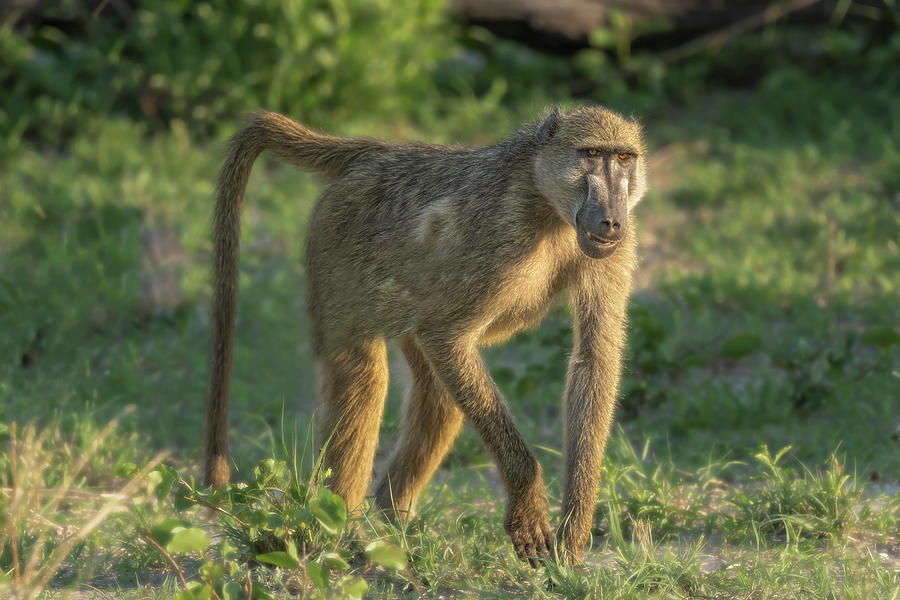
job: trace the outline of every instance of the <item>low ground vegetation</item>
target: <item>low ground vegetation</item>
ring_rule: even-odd
[[[100,18],[91,44],[77,33],[0,28],[0,80],[26,87],[3,86],[4,142],[0,182],[0,511],[0,585],[22,597],[225,598],[251,597],[900,598],[900,252],[896,235],[900,221],[900,36],[877,27],[774,27],[664,68],[645,55],[615,62],[599,47],[570,61],[534,53],[479,31],[452,30],[437,3],[410,11],[404,41],[365,78],[323,82],[288,60],[308,55],[306,45],[274,56],[223,46],[208,83],[155,58],[159,108],[149,119],[134,66],[159,48],[147,21],[126,33]],[[403,527],[388,526],[373,514],[351,515],[322,482],[309,432],[316,412],[302,269],[304,226],[320,184],[309,175],[264,159],[251,179],[245,218],[233,398],[235,483],[216,493],[197,482],[207,361],[211,198],[226,136],[237,127],[239,111],[266,105],[339,133],[474,144],[490,142],[554,102],[601,102],[642,117],[653,149],[652,190],[636,214],[644,259],[630,311],[629,353],[615,432],[598,494],[593,545],[583,566],[530,568],[517,562],[504,533],[497,476],[477,436],[465,430],[421,503],[419,516]],[[561,393],[572,328],[562,305],[538,328],[485,353],[491,369],[545,467],[552,510],[561,496]],[[312,51],[317,61],[352,61],[375,34],[341,3],[312,3],[285,22],[320,32],[305,42],[325,47],[342,39],[338,58]],[[386,455],[399,423],[403,369],[396,363],[378,456]],[[75,60],[98,67],[96,80],[82,73],[63,94],[48,85]],[[215,9],[197,9],[200,37],[223,26]],[[156,20],[180,18],[181,2],[148,2]],[[244,82],[236,57],[273,68]],[[284,49],[289,39],[275,26],[252,33]],[[753,79],[738,87],[722,74],[740,64]],[[104,72],[122,88],[120,95],[101,95]],[[373,94],[385,97],[370,112],[355,99]],[[389,3],[374,2],[368,19],[383,19]],[[233,78],[240,81],[221,102],[215,94]],[[252,10],[277,11],[281,3],[257,2]],[[395,62],[414,65],[391,79]],[[572,80],[588,95],[570,96]],[[441,35],[414,36],[426,25]],[[177,43],[202,44],[187,32]]]

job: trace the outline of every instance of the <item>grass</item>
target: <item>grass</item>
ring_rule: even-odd
[[[630,312],[629,354],[616,430],[608,451],[596,508],[593,546],[582,567],[529,569],[516,561],[502,528],[502,496],[495,471],[476,435],[466,429],[423,498],[418,518],[398,529],[370,515],[342,517],[341,506],[313,477],[315,455],[306,435],[315,409],[302,265],[305,219],[320,186],[313,177],[263,158],[251,178],[243,232],[240,299],[232,396],[236,484],[219,496],[197,486],[207,359],[211,195],[225,139],[196,137],[178,119],[156,134],[132,119],[105,117],[58,150],[25,145],[0,167],[0,441],[1,584],[19,595],[144,598],[267,597],[368,597],[703,598],[900,598],[900,455],[896,431],[900,421],[900,253],[897,248],[900,138],[896,80],[862,88],[855,73],[836,71],[825,81],[781,64],[750,90],[713,90],[681,101],[631,91],[609,98],[620,111],[640,106],[653,151],[653,189],[636,214],[644,258]],[[524,433],[544,465],[552,510],[558,510],[561,492],[561,394],[571,330],[567,313],[558,307],[540,327],[484,354]],[[386,137],[481,143],[507,134],[512,122],[540,108],[510,101],[488,120],[472,100],[446,120],[350,121],[334,128]],[[398,428],[403,376],[397,365],[382,430],[379,467]],[[172,263],[148,264],[143,243],[148,231],[170,232],[176,241]],[[174,276],[178,291],[165,306],[149,303],[141,283],[159,274]]]

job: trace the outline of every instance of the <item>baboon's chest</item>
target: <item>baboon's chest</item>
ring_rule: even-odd
[[[503,341],[521,329],[536,325],[546,314],[554,299],[568,283],[569,269],[559,264],[558,257],[545,249],[541,249],[532,255],[527,257],[505,274],[489,310],[489,323],[481,337],[482,343],[489,344]]]
[[[482,335],[480,340],[481,344],[488,345],[505,341],[519,330],[537,325],[547,312],[551,303],[549,297],[547,301],[526,306],[522,305],[515,306],[495,317],[490,323]]]

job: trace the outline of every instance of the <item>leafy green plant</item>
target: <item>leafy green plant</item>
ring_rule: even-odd
[[[377,0],[362,3],[345,0],[318,0],[294,3],[277,0],[233,1],[215,3],[174,0],[142,0],[127,16],[108,9],[97,17],[77,2],[63,2],[43,17],[56,16],[71,26],[61,30],[49,21],[39,29],[9,21],[0,26],[0,102],[4,137],[9,145],[20,143],[24,131],[59,144],[75,130],[85,126],[84,117],[123,111],[161,124],[175,117],[207,130],[223,119],[260,106],[298,115],[308,122],[322,121],[323,115],[384,114],[409,109],[434,91],[427,72],[448,55],[452,30],[439,0],[393,2]]]
[[[401,572],[407,567],[406,553],[397,546],[380,539],[369,541],[361,553],[348,550],[344,536],[351,524],[343,500],[310,477],[303,478],[284,461],[271,458],[262,461],[254,468],[251,482],[227,484],[217,490],[195,486],[194,481],[182,479],[172,467],[162,465],[151,474],[150,485],[158,502],[172,500],[181,513],[179,517],[159,517],[159,511],[141,507],[134,511],[141,537],[161,554],[176,572],[182,588],[177,597],[181,600],[240,598],[268,599],[273,597],[270,588],[302,594],[311,598],[361,598],[369,590],[365,576],[376,567]],[[194,505],[215,511],[217,522],[213,524],[198,522]],[[189,577],[183,563],[193,557],[200,561],[196,577]],[[220,542],[214,544],[208,532],[212,525],[221,529]],[[267,573],[273,567],[281,574],[274,580]]]
[[[839,535],[841,531],[858,520],[856,505],[863,493],[851,475],[845,473],[839,460],[833,454],[827,468],[820,472],[813,472],[807,469],[801,474],[780,464],[792,447],[786,446],[773,455],[764,445],[754,457],[763,468],[763,472],[755,479],[757,488],[750,492],[737,493],[729,499],[729,503],[737,509],[739,521],[753,523],[753,528],[765,536],[784,535],[789,541],[801,538]]]

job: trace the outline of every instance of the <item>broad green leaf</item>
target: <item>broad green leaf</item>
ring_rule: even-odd
[[[258,555],[255,557],[257,561],[270,564],[288,569],[294,569],[299,565],[299,561],[291,556],[287,553],[282,551],[275,551]]]
[[[270,530],[274,530],[279,527],[283,525],[284,521],[281,515],[277,513],[269,513],[266,523],[266,528]]]
[[[189,498],[191,494],[191,490],[183,485],[179,485],[174,494],[174,506],[176,510],[182,511],[197,505]]]
[[[180,527],[172,530],[172,538],[166,545],[166,550],[172,553],[195,552],[201,552],[207,548],[211,541],[206,532],[199,528],[186,528]]]
[[[212,597],[211,590],[208,586],[198,581],[188,581],[186,588],[174,596],[175,600],[208,600]]]
[[[225,567],[221,564],[213,561],[209,561],[200,567],[199,572],[204,581],[211,582],[216,582],[224,576],[225,572]]]
[[[589,42],[592,47],[601,48],[607,48],[612,47],[617,43],[617,38],[615,34],[611,29],[605,28],[598,28],[591,32],[588,37]]]
[[[361,598],[368,592],[368,586],[365,580],[361,578],[358,578],[342,586],[342,590],[349,598]]]
[[[146,474],[147,487],[146,489],[148,493],[154,493],[157,488],[163,480],[163,476],[158,470],[154,470]]]
[[[174,484],[178,479],[178,474],[173,468],[163,464],[154,469],[148,476],[152,484],[152,492],[157,498],[160,501],[164,500],[171,490]]]
[[[264,588],[262,584],[254,581],[252,584],[252,600],[274,600],[274,597]]]
[[[725,356],[732,359],[738,359],[748,355],[759,349],[762,345],[762,339],[756,334],[746,332],[742,332],[734,335],[725,341],[720,352]]]
[[[326,488],[321,488],[318,493],[316,498],[312,499],[309,504],[309,511],[314,516],[324,529],[330,533],[336,533],[342,529],[346,521],[347,515],[346,506],[343,500],[338,496]]]
[[[629,29],[631,21],[627,14],[618,8],[612,8],[609,12],[608,17],[609,21],[616,30]]]
[[[286,543],[286,550],[289,555],[293,558],[299,560],[298,551],[297,553],[296,545],[293,540],[288,540]]]
[[[365,550],[366,554],[371,561],[376,564],[390,569],[399,570],[406,568],[407,564],[407,560],[405,552],[399,547],[380,541],[369,543]]]
[[[243,597],[243,591],[241,587],[238,583],[232,581],[223,586],[221,596],[223,600],[241,600]]]
[[[176,528],[184,528],[189,526],[189,523],[180,519],[169,517],[151,528],[150,533],[152,538],[162,546],[166,546],[172,539]]]
[[[138,470],[138,468],[136,464],[132,462],[127,462],[118,466],[115,473],[116,477],[129,478],[133,476]]]
[[[329,567],[345,573],[350,569],[350,565],[337,553],[331,552],[324,555],[324,564]]]
[[[252,510],[244,516],[244,520],[249,524],[257,527],[261,529],[267,529],[271,518],[275,513],[265,509],[261,509]]]
[[[223,539],[221,545],[221,550],[220,550],[222,557],[227,559],[237,556],[237,548],[233,545],[226,539]]]
[[[318,589],[325,590],[328,585],[328,573],[325,567],[315,562],[310,562],[306,564],[306,572],[309,579]]]
[[[241,563],[236,560],[229,560],[227,563],[228,571],[230,576],[235,579],[242,579],[242,571],[243,567]]]

